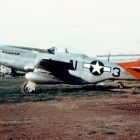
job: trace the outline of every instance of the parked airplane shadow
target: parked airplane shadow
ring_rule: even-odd
[[[55,86],[47,87],[46,85],[46,88],[42,88],[36,89],[39,91],[37,92],[41,94],[44,93],[53,94],[57,94],[57,95],[62,93],[66,94],[64,93],[69,93],[69,94],[77,92],[75,93],[79,93],[90,92],[90,91],[96,93],[94,92],[98,92],[99,94],[99,92],[103,94],[104,93],[127,93],[124,91],[119,91],[115,90],[114,92],[114,89],[120,89],[116,86],[111,86],[113,85],[105,86],[107,85],[103,86],[100,85],[96,86],[98,85],[92,85],[76,86],[72,86],[64,85],[62,86],[58,85],[60,86],[57,86],[53,87]],[[125,87],[125,89],[127,89],[130,87]]]

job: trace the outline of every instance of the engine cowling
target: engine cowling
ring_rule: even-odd
[[[49,84],[53,84],[62,83],[62,81],[58,79],[54,78],[50,78],[50,76],[49,75],[45,73],[35,72],[28,72],[25,76],[25,78],[29,81],[30,81],[40,84],[46,84],[44,83]]]

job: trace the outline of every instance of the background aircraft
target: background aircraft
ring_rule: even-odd
[[[36,92],[35,91],[36,84],[53,84],[57,83],[80,84],[89,84],[96,83],[107,80],[107,79],[120,80],[140,80],[140,60],[124,63],[113,63],[106,61],[101,60],[92,58],[87,56],[83,54],[67,53],[69,52],[56,53],[54,48],[46,50],[40,49],[29,48],[12,46],[2,45],[4,46],[0,46],[0,64],[22,71],[26,72],[25,77],[27,80],[22,89],[25,94]]]
[[[122,54],[114,55],[110,54],[110,51],[108,55],[98,55],[96,56],[98,59],[105,60],[109,62],[115,62],[113,63],[124,62],[130,62],[134,61],[138,59],[140,59],[140,54]]]

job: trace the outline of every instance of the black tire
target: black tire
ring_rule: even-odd
[[[28,87],[27,88],[27,83],[29,82],[24,82],[22,86],[21,87],[22,93],[25,94],[32,94],[36,92],[32,90]]]
[[[120,89],[124,89],[125,86],[121,83],[118,84],[120,85],[118,85]]]

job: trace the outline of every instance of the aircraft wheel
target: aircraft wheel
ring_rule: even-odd
[[[123,89],[125,86],[124,87],[123,83],[119,83],[119,85],[118,85],[120,89]]]
[[[27,86],[27,82],[26,82],[22,85],[21,89],[22,87],[22,93],[25,94],[32,94],[36,92],[34,91],[29,87]]]

